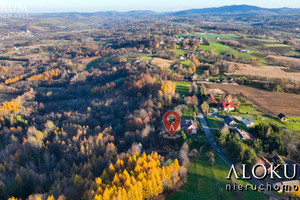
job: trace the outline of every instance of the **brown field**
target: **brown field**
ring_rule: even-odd
[[[273,43],[261,40],[253,40],[243,39],[238,41],[241,41],[239,42],[246,44],[248,46],[255,46],[267,44],[271,44]]]
[[[286,79],[290,80],[294,82],[300,83],[300,72],[287,72],[286,67],[272,66],[255,66],[247,64],[243,64],[245,65],[239,65],[239,69],[235,70],[235,72],[231,73],[227,73],[227,75],[239,75],[250,76],[266,78],[273,78]]]
[[[151,64],[159,67],[162,69],[168,69],[173,63],[173,61],[165,59],[159,58],[153,58],[151,62]]]
[[[206,89],[220,89],[227,93],[238,94],[242,93],[251,103],[257,107],[263,112],[267,114],[274,115],[278,115],[279,113],[283,113],[288,116],[300,117],[300,95],[283,93],[276,93],[263,90],[246,86],[240,85],[213,84],[205,83],[204,85]]]
[[[282,65],[288,66],[300,68],[300,59],[290,57],[280,56],[272,56],[270,55],[266,57],[267,58],[265,59],[273,64],[277,65],[278,64],[284,64]]]

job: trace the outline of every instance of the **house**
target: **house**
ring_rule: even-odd
[[[172,70],[177,70],[179,68],[178,64],[176,64],[172,66]]]
[[[185,50],[187,50],[191,48],[190,45],[186,44],[183,48]]]
[[[284,122],[288,121],[288,120],[287,116],[281,113],[277,116],[280,120],[280,121]]]
[[[247,117],[242,120],[244,125],[248,127],[254,126],[255,125],[253,117]]]
[[[256,165],[261,164],[259,165],[264,165],[267,170],[267,173],[270,173],[272,163],[265,158],[264,157],[260,157],[260,159],[259,157],[255,164]],[[264,173],[264,168],[260,166],[256,168],[256,173],[258,176],[262,176]]]
[[[272,158],[272,159],[275,164],[283,164],[286,162],[280,157],[282,156],[277,155]]]
[[[228,78],[227,76],[227,81],[230,82],[234,81],[234,79],[233,78],[229,76]]]
[[[179,58],[181,60],[185,60],[185,57],[181,55]]]
[[[138,63],[139,63],[144,59],[137,58],[135,62]]]
[[[296,179],[300,179],[300,166],[297,162],[293,161],[285,163],[288,165],[288,170],[290,175],[294,175],[292,174],[296,173]],[[296,170],[294,173],[294,165],[296,165]]]
[[[237,124],[233,119],[232,117],[227,115],[224,120],[225,124],[229,126],[230,127],[236,127],[237,125]]]
[[[234,104],[231,102],[224,102],[221,104],[219,104],[219,109],[221,109],[225,111],[234,111],[235,109]]]
[[[193,120],[181,120],[180,127],[181,125],[181,130],[184,130],[188,135],[197,134],[198,126],[198,125],[197,121]]]
[[[197,80],[197,74],[193,73],[191,76],[192,81],[193,80]]]
[[[249,53],[250,51],[245,49],[241,49],[241,51],[239,52],[244,53]]]
[[[210,104],[217,104],[218,103],[213,94],[209,93],[207,96],[207,103]]]
[[[234,133],[239,134],[240,138],[243,140],[252,140],[256,139],[252,134],[240,129],[234,129]]]

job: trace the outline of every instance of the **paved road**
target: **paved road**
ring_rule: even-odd
[[[200,105],[199,98],[198,101],[198,118],[202,126],[204,132],[209,142],[213,148],[214,149],[216,150],[221,158],[222,159],[229,165],[235,164],[233,165],[237,164],[232,160],[219,148],[214,139],[211,133],[209,126],[207,126],[207,123],[205,119],[204,115],[201,110]],[[265,194],[274,199],[285,199],[283,198],[278,196],[271,192],[266,191]],[[257,185],[258,186],[262,184],[259,180],[255,179],[252,179],[250,180],[253,185]],[[199,95],[199,88],[198,84],[196,89],[197,99]],[[246,176],[249,176],[248,172],[247,174],[246,172]]]

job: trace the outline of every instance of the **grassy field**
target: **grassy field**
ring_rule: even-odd
[[[254,58],[259,60],[258,64],[267,64],[267,63],[264,59],[264,58],[256,56],[251,55],[251,53],[257,53],[257,51],[250,51],[250,53],[242,53],[239,51],[232,48],[228,46],[226,46],[220,43],[221,42],[210,41],[210,45],[209,46],[205,45],[200,45],[200,47],[199,48],[206,51],[210,51],[213,49],[216,55],[222,55],[226,53],[230,53],[238,56],[239,60],[249,60],[254,59]]]
[[[167,200],[180,200],[184,199],[191,200],[217,200],[222,199],[220,194],[220,190],[223,190],[224,199],[229,200],[241,199],[248,200],[256,199],[257,200],[264,200],[268,198],[260,192],[251,191],[251,190],[243,192],[243,195],[237,196],[232,192],[226,191],[225,187],[229,182],[226,178],[228,174],[229,170],[229,165],[222,160],[217,154],[215,154],[216,162],[213,167],[212,167],[207,158],[204,156],[206,152],[210,151],[212,147],[208,146],[196,161],[191,162],[190,166],[188,170],[188,181],[181,190],[171,195]],[[238,181],[239,184],[251,184],[244,182]]]
[[[222,128],[224,125],[224,120],[219,119],[211,117],[206,117],[207,121],[208,121],[208,125],[211,127],[218,128]]]
[[[191,106],[188,106],[188,110],[183,113],[183,118],[186,119],[193,119],[194,117],[194,112]]]
[[[177,81],[176,83],[175,81],[176,87],[176,92],[180,94],[179,95],[182,97],[184,97],[188,96],[189,92],[190,84],[186,83],[188,82],[181,81]]]
[[[225,93],[234,94],[238,94],[242,93],[247,99],[250,102],[257,107],[261,111],[267,114],[270,114],[274,116],[280,114],[278,113],[283,113],[289,117],[300,117],[300,106],[298,102],[300,101],[300,95],[293,94],[287,93],[280,93],[272,92],[247,86],[241,85],[217,84],[209,84],[205,83],[204,85],[207,90],[216,89],[222,89]]]
[[[218,37],[221,39],[239,39],[240,37],[236,35],[230,34],[221,34],[205,33],[207,34],[203,33],[194,33],[190,34],[179,34],[179,36],[186,37],[190,37],[188,36],[195,37],[201,37],[209,39],[214,39]]]
[[[176,53],[176,57],[178,57],[178,56],[186,54],[190,52],[191,51],[180,49],[173,49],[175,50],[170,50]]]
[[[189,67],[190,63],[191,65],[191,60],[185,59],[187,60],[182,61],[181,64],[185,67]]]
[[[256,115],[263,114],[260,111],[251,104],[246,103],[244,104],[240,104],[240,114],[249,115]]]
[[[256,108],[251,104],[241,104],[240,107],[240,113],[232,112],[232,114],[241,116],[243,118],[248,116],[252,116],[254,118],[255,124],[264,123],[274,124],[280,127],[284,127],[289,131],[294,132],[298,132],[300,133],[300,118],[298,117],[290,117],[289,120],[290,121],[284,122],[279,121],[277,117],[265,114]],[[297,134],[296,133],[295,137],[300,138],[300,134]]]
[[[140,58],[148,61],[152,58],[152,56],[154,55],[150,54],[148,54],[143,56]]]
[[[86,65],[85,70],[88,70],[93,67],[97,65],[101,60],[101,58],[96,58],[98,59],[93,60]]]

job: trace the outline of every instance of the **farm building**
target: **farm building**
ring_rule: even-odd
[[[198,126],[198,125],[197,121],[193,120],[181,120],[181,130],[184,130],[188,135],[197,134]]]
[[[278,115],[278,117],[280,120],[280,121],[284,122],[288,121],[288,120],[287,116],[281,113]]]
[[[243,124],[248,127],[254,126],[255,125],[253,117],[247,117],[243,119]]]

